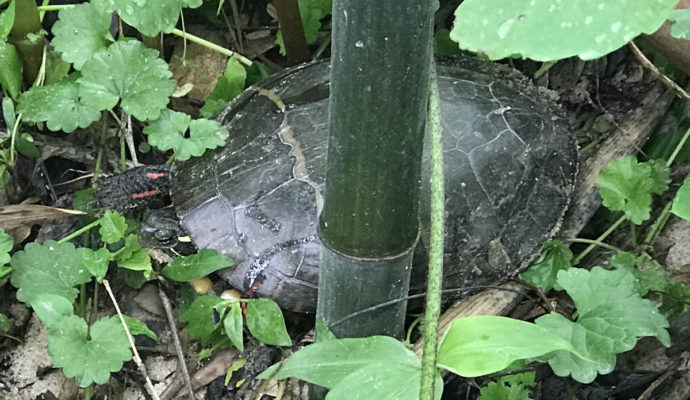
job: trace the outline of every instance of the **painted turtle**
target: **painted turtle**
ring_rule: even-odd
[[[285,309],[310,312],[315,310],[320,247],[317,231],[317,211],[320,207],[326,171],[327,117],[330,66],[328,62],[318,62],[286,70],[245,91],[221,112],[219,119],[229,130],[230,136],[224,148],[209,151],[200,158],[177,164],[172,168],[172,200],[182,225],[198,247],[215,249],[235,260],[235,267],[221,271],[221,276],[238,289],[273,298]],[[555,116],[553,107],[544,94],[518,73],[503,66],[469,58],[454,58],[437,62],[443,118],[446,192],[445,288],[487,284],[508,279],[528,265],[538,253],[542,243],[554,234],[567,206],[576,171],[577,150],[573,139]],[[415,253],[415,265],[426,265],[429,177],[428,162],[424,162],[421,226],[423,232]]]

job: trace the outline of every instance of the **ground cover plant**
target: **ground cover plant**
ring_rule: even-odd
[[[665,346],[670,346],[669,322],[689,310],[690,288],[670,273],[650,253],[650,248],[672,214],[690,220],[687,180],[674,195],[669,172],[677,159],[683,157],[688,130],[672,146],[673,152],[643,162],[633,155],[614,158],[595,181],[604,206],[615,219],[596,240],[569,240],[589,245],[575,256],[562,241],[548,242],[533,266],[519,276],[540,294],[570,299],[575,308],[568,312],[556,309],[528,321],[498,316],[475,316],[456,319],[442,337],[429,375],[416,355],[396,339],[380,336],[357,339],[337,338],[317,319],[319,342],[305,347],[258,375],[258,379],[295,377],[330,389],[327,399],[352,398],[441,398],[443,387],[440,370],[471,378],[505,372],[498,381],[484,381],[479,399],[528,399],[535,384],[534,372],[508,373],[546,362],[556,375],[586,384],[615,369],[619,354],[632,350],[640,337],[654,336]],[[4,1],[0,22],[0,82],[3,88],[2,111],[6,130],[0,155],[0,177],[6,191],[12,192],[22,158],[40,159],[44,144],[37,145],[36,134],[86,132],[92,144],[105,144],[110,124],[121,129],[119,167],[125,169],[126,145],[132,155],[151,146],[170,160],[184,161],[224,144],[229,131],[211,117],[245,88],[270,73],[266,65],[187,33],[179,17],[191,14],[214,20],[224,8],[237,8],[237,4],[181,0],[172,5],[153,2],[146,7],[129,1],[94,1],[64,6],[36,5],[33,0]],[[57,241],[21,242],[0,230],[0,289],[30,307],[48,328],[47,345],[53,364],[91,396],[94,384],[103,384],[133,356],[128,334],[159,338],[145,323],[117,312],[103,317],[98,308],[99,284],[116,270],[126,270],[130,283],[151,281],[195,282],[234,262],[211,249],[176,258],[164,268],[158,268],[136,238],[137,222],[109,211],[83,218],[83,228]],[[670,10],[676,1],[602,2],[550,5],[537,1],[465,1],[455,10],[456,22],[450,31],[438,30],[435,41],[438,52],[478,51],[490,59],[520,56],[547,63],[538,73],[544,73],[556,59],[574,56],[587,60],[603,57],[643,33],[652,33],[666,18],[675,21],[670,34],[683,39],[687,32],[687,10]],[[179,310],[179,321],[187,324],[187,334],[202,344],[196,358],[204,359],[223,347],[245,350],[246,332],[263,343],[276,346],[292,346],[282,311],[270,300],[192,294],[189,290]],[[164,53],[150,37],[175,35],[202,44],[229,57],[195,117],[170,107],[170,98],[181,98],[190,89],[175,85]],[[298,0],[303,30],[301,40],[314,44],[318,54],[328,45],[327,21],[331,6],[330,1]],[[93,204],[91,190],[79,192],[73,207],[88,211]],[[621,225],[629,228],[629,240],[604,242]],[[278,53],[284,52],[293,32],[277,32]],[[0,332],[9,332],[12,325],[5,306],[0,311]],[[544,28],[567,39],[554,46],[543,38]],[[96,182],[106,146],[98,145],[94,176]],[[48,33],[40,20],[49,12],[58,15]],[[16,216],[9,207],[0,217],[2,228]],[[658,210],[652,208],[654,198],[666,201]],[[142,133],[136,150],[132,132]],[[611,256],[593,256],[601,247]],[[183,57],[181,62],[193,68],[194,62]],[[455,5],[441,1],[441,11]],[[226,385],[237,364],[228,369]],[[620,9],[637,11],[620,16]],[[427,339],[437,334],[426,330]]]

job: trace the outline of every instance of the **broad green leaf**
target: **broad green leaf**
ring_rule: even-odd
[[[0,227],[0,266],[3,266],[8,263],[11,259],[9,253],[12,249],[14,245],[14,241],[12,236],[8,234]]]
[[[223,300],[216,296],[199,296],[190,306],[188,314],[188,332],[191,337],[198,339],[204,338],[212,333],[219,324],[213,322],[212,317],[216,305]]]
[[[621,47],[641,33],[651,34],[659,28],[672,9],[677,0],[591,0],[569,1],[537,0],[465,0],[455,12],[456,20],[450,36],[464,49],[485,54],[492,60],[515,56],[527,57],[537,61],[552,61],[577,55],[585,60],[601,57]]]
[[[57,51],[61,52],[65,61],[72,63],[76,70],[80,70],[84,63],[97,51],[105,47],[110,36],[109,31],[111,15],[89,3],[82,3],[70,8],[66,8],[59,11],[57,20],[52,28],[54,37],[51,43]]]
[[[206,99],[204,106],[199,110],[202,117],[206,118],[210,117],[219,111],[233,99],[243,91],[247,74],[245,67],[239,62],[237,57],[234,56],[229,58],[224,72],[218,79],[215,87],[211,94]]]
[[[490,382],[480,389],[480,396],[477,400],[529,400],[531,392],[530,387],[534,387],[535,372],[524,373],[502,377],[497,382]]]
[[[180,161],[188,160],[192,156],[200,156],[208,149],[212,149],[224,145],[229,132],[219,122],[205,119],[191,120],[190,115],[166,109],[161,114],[160,118],[150,124],[142,130],[148,136],[148,140],[151,145],[162,151],[173,150],[175,158]],[[184,134],[189,128],[189,135]]]
[[[640,296],[645,296],[650,290],[660,292],[664,292],[669,284],[669,280],[662,266],[652,259],[648,255],[644,255],[637,257],[630,253],[622,251],[611,257],[611,265],[615,268],[622,268],[632,273],[637,280],[636,285]]]
[[[120,241],[124,236],[127,226],[125,218],[114,211],[108,209],[100,220],[100,224],[99,233],[103,242],[111,244]]]
[[[418,400],[420,391],[421,365],[411,365],[390,363],[385,360],[380,360],[363,367],[346,376],[335,385],[327,394],[326,400],[374,399],[379,400]],[[443,382],[439,374],[435,380],[435,399],[440,400],[443,392]]]
[[[630,350],[635,346],[639,336],[655,336],[665,345],[670,345],[670,336],[666,329],[669,325],[667,320],[661,315],[652,302],[639,296],[635,277],[627,269],[607,270],[595,266],[591,271],[575,268],[558,272],[558,282],[573,300],[578,310],[577,322],[572,322],[556,312],[545,315],[535,320],[536,324],[548,329],[571,342],[577,351],[569,353],[560,350],[547,359],[549,364],[557,375],[562,376],[570,375],[580,383],[589,383],[596,377],[597,373],[604,374],[611,372],[615,366],[616,354]]]
[[[671,211],[677,216],[690,221],[690,176],[687,176],[676,194],[675,198],[674,198]]]
[[[328,340],[337,339],[337,338],[333,332],[329,330],[326,324],[324,318],[319,315],[316,316],[315,326],[316,336],[318,341],[324,341]]]
[[[117,257],[117,265],[122,268],[134,271],[142,271],[145,273],[144,277],[148,278],[147,274],[148,276],[152,270],[151,260],[149,255],[146,250],[142,248],[139,248],[133,252],[132,252],[130,256],[126,258],[122,257]]]
[[[93,122],[100,118],[100,111],[79,97],[79,86],[75,81],[79,75],[73,74],[59,82],[44,86],[34,86],[19,97],[18,111],[24,115],[24,119],[31,122],[46,122],[47,127],[52,131],[72,132],[77,128],[86,128]]]
[[[229,267],[233,265],[232,261],[226,256],[212,249],[201,249],[198,253],[188,256],[178,256],[167,266],[162,271],[163,275],[174,281],[181,282],[186,282],[203,277],[220,269]]]
[[[321,26],[321,19],[330,14],[332,10],[332,0],[298,0],[298,5],[302,22],[306,42],[310,44],[314,42],[318,36],[318,32]],[[278,30],[276,37],[276,44],[278,44],[282,55],[286,55],[282,35],[282,31]]]
[[[62,296],[73,302],[79,292],[74,286],[90,281],[91,275],[83,266],[79,253],[71,243],[60,243],[49,240],[42,244],[30,243],[25,246],[24,250],[16,252],[12,257],[11,264],[13,271],[11,278],[12,285],[18,288],[17,299],[23,302],[30,302],[33,297],[39,294],[53,294]]]
[[[421,364],[418,358],[400,342],[390,337],[382,336],[373,336],[365,338],[351,338],[330,340],[310,345],[296,352],[283,362],[272,366],[258,376],[259,379],[283,379],[294,377],[329,389],[334,387],[344,378],[354,372],[370,364],[376,364],[384,360],[390,365],[405,365],[413,367],[417,367]]]
[[[558,350],[572,351],[573,347],[571,343],[548,330],[528,322],[499,316],[473,316],[454,320],[443,339],[439,348],[437,366],[464,377],[473,377],[501,371],[515,361],[533,358]]]
[[[6,9],[0,15],[0,41],[6,41],[12,28],[14,24],[15,16],[15,2],[11,1]]]
[[[11,322],[8,317],[1,313],[0,314],[0,333],[8,332],[10,330],[11,326]]]
[[[530,267],[519,275],[520,278],[540,288],[545,292],[549,291],[553,288],[560,289],[557,285],[556,279],[558,271],[567,269],[571,267],[573,255],[569,248],[564,245],[561,241],[555,240],[544,243],[542,251],[538,259],[532,263]]]
[[[91,105],[98,110],[112,109],[121,99],[120,105],[123,111],[142,121],[151,120],[158,118],[162,109],[166,107],[170,96],[174,91],[175,85],[170,79],[172,75],[165,61],[160,58],[157,51],[146,47],[143,43],[136,41],[118,41],[107,48],[98,51],[89,59],[85,62],[82,68],[82,76],[78,81],[80,86],[79,91],[82,101]]]
[[[689,310],[690,310],[690,286],[687,285],[680,282],[672,282],[666,287],[666,291],[662,294],[663,303],[659,310],[666,318],[670,320]]]
[[[281,346],[289,346],[293,344],[287,332],[282,312],[277,304],[272,299],[263,298],[261,299],[252,299],[247,301],[247,312],[246,314],[247,326],[251,334],[257,339],[265,344]]]
[[[612,160],[609,164],[601,173],[595,185],[599,187],[603,203],[608,208],[615,211],[624,211],[627,218],[637,225],[650,218],[651,193],[659,194],[666,190],[669,181],[668,168],[657,163],[639,163],[634,156],[625,156]]]
[[[82,387],[86,387],[94,383],[103,384],[108,380],[111,372],[119,371],[125,362],[130,360],[132,356],[127,337],[118,317],[108,317],[97,320],[88,330],[85,320],[73,315],[60,320],[50,330],[47,335],[48,345],[48,351],[52,358],[54,366],[62,369],[66,377],[74,377],[77,384]]]
[[[33,137],[27,132],[23,132],[17,135],[15,139],[15,148],[18,152],[26,157],[31,158],[37,158],[40,156],[40,152],[34,141]]]
[[[670,33],[673,37],[686,40],[690,39],[690,10],[686,9],[676,9],[671,12],[668,19],[674,22],[670,29]]]
[[[131,0],[94,0],[93,3],[100,9],[108,11],[116,11],[122,20],[133,27],[146,36],[155,36],[160,33],[169,33],[173,31],[178,21],[180,12],[182,7],[187,4],[196,5],[198,1],[182,0],[150,1]]]
[[[223,325],[227,336],[231,342],[238,350],[242,351],[244,350],[243,343],[243,325],[242,310],[239,303],[235,303],[231,305],[228,313],[223,320]]]
[[[74,313],[72,302],[64,297],[52,294],[38,294],[31,299],[31,306],[43,323],[50,327],[54,326],[58,321],[65,317],[73,315]]]
[[[0,84],[5,91],[14,99],[18,97],[20,93],[22,81],[22,64],[18,54],[14,46],[4,41],[0,41]]]
[[[107,272],[110,261],[112,261],[114,257],[106,248],[100,248],[95,251],[88,248],[78,248],[84,266],[96,279],[101,284]]]
[[[133,336],[142,334],[146,336],[155,341],[159,340],[158,339],[157,335],[150,329],[148,327],[145,323],[137,319],[130,317],[126,315],[122,315],[125,322],[131,335]]]

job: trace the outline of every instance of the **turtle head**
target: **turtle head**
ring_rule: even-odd
[[[182,241],[181,238],[187,235],[180,225],[179,220],[172,209],[167,208],[165,209],[159,209],[150,211],[146,216],[138,231],[138,238],[143,247],[154,249],[165,248],[174,248]]]

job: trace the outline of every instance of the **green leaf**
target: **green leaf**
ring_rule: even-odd
[[[150,256],[146,250],[140,247],[132,252],[128,258],[117,256],[117,263],[118,267],[134,271],[142,271],[146,274],[143,275],[148,279],[148,275],[152,272],[152,268]]]
[[[685,179],[682,185],[679,189],[673,201],[671,212],[680,217],[687,220],[690,220],[690,175],[685,177]]]
[[[31,306],[38,316],[48,327],[52,327],[63,318],[74,315],[74,312],[72,302],[64,297],[53,294],[47,294],[38,294],[31,299]]]
[[[102,10],[111,11],[116,11],[122,20],[133,27],[146,36],[155,36],[160,33],[169,33],[173,31],[178,21],[181,8],[188,3],[192,5],[199,4],[195,1],[191,2],[187,0],[146,1],[134,0],[94,0],[93,3]]]
[[[78,248],[84,266],[96,279],[98,283],[102,283],[103,280],[107,272],[109,264],[115,257],[105,248],[100,248],[95,251],[88,248]]]
[[[204,338],[212,333],[219,324],[212,322],[212,316],[214,312],[214,307],[223,300],[216,296],[199,296],[191,305],[188,314],[188,332],[191,337],[198,339]]]
[[[686,40],[690,39],[690,10],[686,9],[678,9],[671,11],[668,19],[674,22],[670,29],[670,33],[673,37]]]
[[[14,245],[14,241],[12,236],[8,234],[0,227],[0,266],[3,266],[8,263],[11,259],[9,253],[12,249]]]
[[[624,211],[627,218],[637,225],[650,218],[651,193],[659,194],[666,190],[669,181],[668,174],[668,168],[657,163],[639,163],[634,156],[625,156],[611,161],[605,170],[601,171],[599,178],[595,184],[599,187],[604,206],[614,211]]]
[[[390,365],[406,365],[414,367],[420,365],[419,359],[400,342],[390,337],[382,336],[374,336],[365,338],[350,338],[330,340],[310,345],[296,352],[283,362],[273,365],[259,375],[258,379],[283,379],[294,377],[329,389],[334,387],[344,378],[350,374],[370,364],[378,364],[383,360]]]
[[[118,317],[106,317],[97,321],[88,329],[85,321],[81,318],[73,315],[62,319],[47,333],[48,351],[52,358],[54,367],[62,368],[64,374],[68,377],[74,377],[77,384],[81,387],[86,387],[94,383],[103,384],[108,380],[111,372],[119,371],[122,367],[124,362],[130,360],[132,356],[128,340],[120,321]]]
[[[455,12],[456,20],[450,36],[464,49],[485,54],[492,60],[515,56],[527,57],[537,61],[552,61],[577,55],[585,60],[601,57],[617,49],[642,33],[651,34],[659,28],[672,9],[677,0],[592,0],[554,2],[550,0],[465,0]]]
[[[75,192],[75,198],[73,202],[73,208],[77,210],[84,211],[89,211],[92,209],[95,202],[94,199],[94,190],[91,186],[91,188],[86,189]]]
[[[188,256],[178,256],[166,267],[162,271],[163,275],[174,281],[181,282],[186,282],[203,277],[220,269],[229,267],[233,265],[232,261],[226,256],[215,250],[209,249],[201,249],[198,253]]]
[[[192,120],[187,114],[165,109],[159,119],[150,123],[143,131],[148,136],[148,140],[151,145],[162,151],[173,150],[175,159],[183,162],[193,156],[201,156],[205,150],[223,146],[228,135],[227,129],[218,122],[205,119]],[[189,137],[184,136],[189,127]]]
[[[53,294],[62,296],[73,302],[78,292],[74,286],[90,281],[91,275],[83,266],[80,255],[71,243],[60,243],[49,240],[42,244],[30,243],[25,246],[24,250],[16,252],[12,257],[11,264],[13,271],[11,278],[12,285],[18,288],[17,299],[23,302],[30,302],[33,297],[39,294]]]
[[[243,325],[242,310],[239,303],[236,302],[231,305],[228,313],[223,320],[223,325],[227,336],[233,345],[242,352],[244,350],[243,343]]]
[[[540,288],[545,292],[550,290],[555,287],[560,290],[556,281],[557,273],[561,270],[571,268],[573,255],[569,248],[564,245],[561,241],[553,240],[545,243],[542,248],[542,251],[538,259],[532,263],[530,267],[519,275],[520,278]]]
[[[480,396],[477,400],[529,400],[531,391],[529,387],[534,386],[535,373],[533,372],[505,376],[494,382],[489,382],[480,389]]]
[[[53,131],[73,132],[77,127],[86,128],[93,122],[100,118],[100,111],[79,96],[79,85],[75,82],[79,74],[73,74],[59,82],[44,86],[35,86],[19,97],[18,111],[24,115],[24,119],[31,122],[46,122],[47,127]]]
[[[246,75],[245,87],[248,87],[257,83],[269,77],[273,72],[269,67],[257,60],[252,62],[252,65],[246,69]]]
[[[329,330],[326,324],[324,318],[317,314],[315,322],[315,326],[316,336],[318,341],[324,341],[328,340],[337,339],[337,338],[333,332]]]
[[[8,332],[10,330],[11,326],[11,322],[8,317],[1,313],[0,314],[0,333]]]
[[[31,158],[37,158],[40,156],[40,152],[34,141],[33,137],[29,133],[23,132],[15,137],[15,148],[18,152],[26,157]]]
[[[110,36],[109,31],[111,19],[111,14],[104,11],[89,3],[82,3],[70,8],[59,10],[58,19],[54,24],[52,30],[54,37],[51,43],[56,50],[61,52],[65,61],[72,63],[76,70],[80,70],[85,62],[98,50],[105,48]]]
[[[292,346],[292,341],[287,332],[282,312],[279,307],[273,300],[265,298],[255,299],[247,300],[247,311],[246,316],[248,329],[254,337],[265,344],[281,346]]]
[[[58,82],[67,77],[71,68],[71,64],[62,60],[61,54],[51,49],[47,49],[46,53],[46,57],[45,80],[44,84],[47,85]]]
[[[215,87],[211,94],[206,99],[204,106],[199,110],[202,117],[206,118],[210,117],[219,111],[228,103],[244,90],[247,73],[245,67],[241,64],[236,56],[232,56],[228,60],[224,73],[218,79]]]
[[[435,34],[433,43],[435,55],[446,55],[450,56],[460,54],[462,51],[458,45],[458,43],[454,42],[450,37],[450,30],[446,29],[440,29]]]
[[[312,43],[317,39],[319,30],[321,26],[321,19],[330,14],[332,9],[332,0],[298,0],[298,5],[302,22],[305,39],[308,44]],[[285,55],[285,49],[281,30],[277,32],[276,42],[279,46],[280,50],[280,54]]]
[[[606,270],[596,266],[591,271],[575,268],[558,272],[558,282],[573,300],[578,310],[578,318],[575,323],[555,312],[538,318],[535,323],[554,332],[572,343],[578,352],[569,353],[562,351],[555,352],[548,360],[549,364],[558,376],[572,375],[573,379],[583,383],[589,383],[596,377],[597,373],[604,374],[611,372],[615,366],[616,354],[630,350],[635,346],[639,336],[655,336],[665,345],[670,345],[670,338],[666,329],[669,325],[667,320],[661,315],[652,302],[640,297],[637,290],[635,277],[626,269]]]
[[[137,319],[130,317],[126,315],[122,315],[123,318],[132,336],[143,334],[153,340],[158,341],[157,335],[150,329],[148,327],[145,323]]]
[[[16,114],[14,105],[14,101],[9,97],[3,97],[2,102],[2,112],[5,124],[8,130],[12,130],[16,122]]]
[[[22,79],[22,64],[18,54],[14,46],[4,41],[0,41],[0,84],[5,91],[14,99],[18,97],[21,89]]]
[[[374,399],[379,400],[418,400],[420,391],[421,369],[420,365],[393,364],[383,360],[369,364],[357,370],[346,376],[331,389],[326,396],[326,400]],[[435,380],[435,399],[440,400],[443,392],[443,380],[438,374]]]
[[[114,211],[108,209],[100,220],[100,224],[99,233],[103,242],[111,244],[120,241],[124,236],[127,226],[125,218]]]
[[[0,42],[6,41],[12,28],[14,24],[15,16],[15,2],[11,1],[9,4],[7,9],[3,11],[0,15]]]
[[[165,61],[160,58],[157,51],[146,47],[143,43],[136,41],[119,41],[105,49],[98,51],[89,59],[85,62],[82,68],[82,77],[77,81],[80,85],[79,93],[83,102],[90,104],[98,110],[112,109],[121,99],[120,106],[125,113],[129,114],[142,121],[150,120],[158,118],[161,110],[166,107],[170,96],[174,91],[175,85],[170,79],[172,75]],[[151,3],[168,4],[169,2],[152,2]]]
[[[558,350],[572,351],[573,347],[570,342],[537,325],[524,321],[498,316],[473,316],[454,320],[442,341],[438,353],[438,366],[464,377],[473,377],[501,371],[515,361],[533,358]]]

